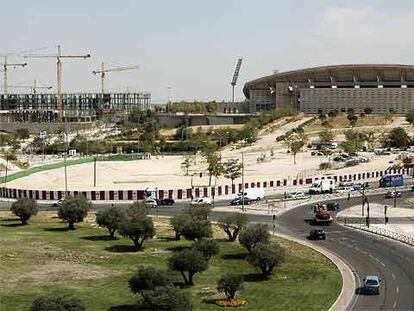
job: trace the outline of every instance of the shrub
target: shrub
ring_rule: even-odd
[[[327,162],[323,162],[319,164],[319,169],[322,170],[330,169],[332,167],[331,163]]]
[[[238,290],[239,292],[243,287],[243,278],[241,275],[235,274],[225,274],[220,277],[217,283],[217,290],[220,292],[224,292],[227,298],[227,300],[233,300],[235,296]]]
[[[125,221],[120,224],[119,232],[122,236],[130,238],[134,243],[135,248],[138,250],[142,250],[144,241],[149,238],[152,238],[155,234],[155,230],[154,225],[152,219],[147,216],[141,217],[128,217]]]
[[[146,309],[155,310],[160,310],[183,311],[188,311],[193,309],[192,300],[190,292],[185,290],[180,289],[173,286],[168,286],[166,287],[158,287],[153,290],[144,292]]]
[[[127,216],[133,218],[140,218],[148,215],[148,208],[145,204],[144,202],[137,202],[139,201],[132,203],[127,209]]]
[[[247,225],[248,221],[247,217],[245,214],[237,213],[223,218],[219,220],[218,225],[228,236],[228,240],[231,241],[235,241],[237,238],[240,231]]]
[[[247,258],[247,261],[252,265],[258,267],[262,271],[263,275],[267,276],[271,274],[274,268],[281,263],[284,259],[285,254],[284,250],[280,245],[276,243],[268,244],[259,243],[252,251]]]
[[[192,206],[187,209],[187,214],[193,219],[203,220],[207,220],[211,210],[210,211],[210,207],[206,206]]]
[[[115,207],[111,207],[100,211],[96,214],[96,223],[100,226],[108,229],[109,235],[113,238],[115,234],[115,232],[119,227],[122,222],[125,221],[126,216],[125,211],[123,208]]]
[[[170,224],[173,228],[175,232],[175,240],[180,240],[182,232],[182,230],[187,222],[191,221],[191,219],[189,215],[176,215],[170,219]]]
[[[171,282],[164,271],[151,267],[139,267],[132,277],[128,281],[131,291],[143,295],[143,292],[149,290],[154,290],[158,287],[164,287],[171,284]]]
[[[192,240],[194,241],[203,238],[211,237],[212,233],[211,222],[207,220],[203,220],[193,219],[185,223],[181,231],[182,237],[183,235],[185,239]]]
[[[10,209],[17,217],[19,217],[23,225],[26,225],[28,220],[32,217],[30,216],[36,215],[38,211],[37,204],[35,200],[34,199],[26,198],[21,198],[12,204],[12,205]]]
[[[220,250],[220,249],[218,244],[216,240],[203,238],[197,241],[193,244],[193,248],[203,254],[204,258],[208,261],[214,256],[218,254]]]
[[[247,227],[241,231],[239,238],[239,242],[251,253],[258,243],[268,243],[270,238],[270,234],[269,234],[267,225],[263,224],[254,224]]]
[[[90,210],[92,206],[91,202],[87,200],[83,195],[77,195],[79,196],[65,198],[62,203],[58,210],[58,217],[68,222],[70,230],[75,230],[74,223],[78,222],[82,222],[87,215],[88,211]]]
[[[171,270],[180,272],[184,280],[185,285],[193,285],[193,276],[197,273],[204,271],[208,268],[208,264],[204,257],[202,253],[194,249],[187,249],[176,253],[171,257],[170,257],[168,261],[168,265]]]
[[[30,311],[82,311],[86,310],[85,306],[80,300],[76,298],[62,297],[44,297],[42,296],[33,301],[31,306]]]

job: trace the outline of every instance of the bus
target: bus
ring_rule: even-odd
[[[381,188],[390,187],[394,187],[403,186],[404,182],[404,179],[403,174],[387,174],[383,176],[382,176],[379,182],[379,187]]]

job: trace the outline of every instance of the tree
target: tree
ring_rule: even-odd
[[[204,257],[202,253],[194,249],[185,249],[181,251],[174,254],[170,257],[168,261],[168,265],[171,270],[180,272],[184,280],[185,285],[193,285],[193,278],[195,274],[204,271],[208,268],[208,264]]]
[[[252,265],[259,268],[262,271],[263,275],[267,276],[271,274],[274,268],[278,265],[284,260],[285,252],[283,248],[279,244],[275,243],[269,244],[259,243],[252,251],[247,257],[247,261]]]
[[[321,132],[318,135],[321,142],[332,142],[330,141],[334,140],[335,136],[332,131],[328,130]]]
[[[242,275],[234,274],[223,274],[219,279],[217,283],[217,290],[220,292],[224,292],[226,296],[227,300],[233,300],[237,292],[243,289],[243,277]]]
[[[36,201],[34,199],[26,198],[21,198],[17,200],[17,201],[13,203],[10,209],[12,213],[19,217],[22,223],[22,225],[26,225],[29,219],[33,216],[37,214],[38,210]]]
[[[189,169],[192,165],[194,163],[193,158],[191,155],[186,155],[182,163],[181,162],[181,167],[185,169],[185,175],[188,176],[189,170]]]
[[[92,206],[91,202],[87,200],[84,196],[78,194],[77,196],[65,198],[62,203],[58,210],[58,217],[68,222],[70,231],[75,229],[74,224],[77,222],[82,222],[87,215]]]
[[[351,126],[351,127],[355,127],[356,124],[358,120],[358,117],[352,112],[353,113],[349,112],[348,113],[347,118]]]
[[[189,240],[193,240],[193,241],[204,238],[211,237],[212,233],[211,222],[207,220],[191,219],[191,220],[185,223],[181,231],[182,236],[187,239]]]
[[[406,115],[406,121],[410,123],[411,124],[413,124],[414,122],[414,110],[410,110]]]
[[[154,225],[152,219],[147,216],[143,216],[139,217],[128,217],[125,221],[120,224],[119,232],[122,236],[130,238],[133,242],[136,249],[139,251],[143,249],[143,244],[147,239],[152,238],[155,234],[155,230]]]
[[[247,216],[245,214],[237,213],[223,218],[219,220],[218,225],[228,236],[228,240],[231,242],[236,240],[240,231],[244,228],[245,228],[248,222]]]
[[[372,108],[368,107],[367,107],[365,108],[364,109],[364,113],[367,115],[372,114]]]
[[[203,238],[198,240],[193,244],[193,248],[203,254],[203,255],[207,262],[210,261],[211,258],[219,253],[220,249],[218,244],[216,240],[211,239]]]
[[[304,144],[304,142],[302,141],[294,141],[296,142],[292,142],[290,149],[294,159],[294,163],[296,166],[296,154],[303,148]]]
[[[188,311],[193,310],[193,307],[191,294],[189,291],[180,289],[176,287],[170,285],[165,287],[157,287],[153,290],[147,291],[144,292],[146,309],[144,310],[159,310],[182,311]]]
[[[345,132],[345,136],[346,140],[345,141],[341,143],[341,147],[343,148],[345,152],[349,153],[353,153],[358,151],[362,149],[363,143],[367,138],[366,134],[361,132],[352,130],[349,130]]]
[[[30,311],[85,311],[86,308],[82,301],[76,298],[64,297],[47,297],[41,296],[34,300],[31,306]]]
[[[175,232],[175,240],[180,240],[183,228],[187,222],[191,221],[191,219],[190,215],[184,214],[186,215],[175,215],[174,217],[170,218],[170,224],[173,228]]]
[[[209,206],[191,206],[186,210],[187,214],[191,216],[192,219],[205,220],[207,220],[211,210]]]
[[[145,204],[144,202],[139,202],[137,201],[133,203],[126,209],[126,213],[128,217],[133,218],[140,218],[148,215],[148,208]]]
[[[223,167],[224,177],[228,179],[231,179],[232,187],[234,183],[234,180],[240,177],[241,175],[242,168],[243,166],[241,162],[240,164],[238,159],[229,159],[229,160],[223,163]]]
[[[164,287],[172,284],[170,279],[167,276],[166,272],[152,267],[139,267],[132,277],[128,280],[129,287],[133,293],[137,293],[144,297],[143,292],[147,290],[153,290],[159,287]]]
[[[389,147],[405,148],[410,145],[411,140],[404,128],[400,127],[396,127],[398,128],[394,128],[389,132],[388,136],[387,141],[388,148]]]
[[[270,239],[270,235],[268,231],[268,228],[266,224],[252,224],[247,227],[241,231],[239,238],[239,242],[251,253],[258,243],[268,243]]]
[[[109,234],[111,238],[114,238],[115,232],[119,227],[122,222],[125,221],[126,216],[126,212],[125,209],[117,207],[112,207],[99,211],[96,215],[96,223],[100,226],[108,229]]]
[[[223,168],[220,155],[217,152],[208,150],[204,152],[203,156],[204,156],[207,162],[207,169],[209,173],[209,185],[211,185],[211,180],[213,176],[217,178],[223,173]]]

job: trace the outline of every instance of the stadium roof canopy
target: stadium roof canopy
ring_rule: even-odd
[[[379,84],[393,86],[398,86],[405,85],[414,86],[414,65],[388,64],[348,64],[342,65],[325,66],[277,73],[254,80],[246,83],[243,89],[244,95],[249,98],[249,89],[268,89],[274,87],[276,83],[288,83],[292,84],[299,83],[307,83],[311,85],[327,86],[333,84],[346,86],[370,84]]]

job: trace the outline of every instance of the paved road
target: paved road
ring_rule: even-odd
[[[380,295],[369,296],[361,295],[357,287],[351,310],[414,310],[414,248],[393,240],[346,228],[335,222],[328,226],[324,227],[328,238],[324,241],[314,241],[314,242],[336,254],[349,264],[356,276],[359,284],[364,275],[371,274],[378,275],[383,279]],[[294,208],[284,213],[276,219],[276,231],[305,240],[312,226],[305,220],[312,219],[311,204]],[[181,213],[185,207],[181,206],[171,207],[161,207],[157,209],[152,209],[151,214],[170,216]],[[249,215],[249,221],[267,223],[271,228],[273,220],[270,215]],[[361,203],[361,197],[339,200],[341,210]],[[370,202],[376,202],[384,204],[384,195],[370,196]],[[227,213],[213,211],[210,218],[215,221]],[[0,209],[9,209],[10,203],[0,202]],[[219,205],[225,205],[227,202],[218,202]],[[407,199],[410,194],[408,192],[403,199]],[[412,220],[404,219],[399,221],[407,222]]]

